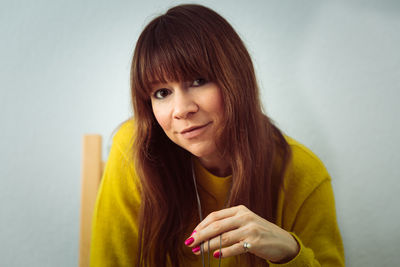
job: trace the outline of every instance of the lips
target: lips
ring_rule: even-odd
[[[188,139],[196,137],[202,134],[206,129],[209,124],[211,124],[211,122],[209,122],[203,125],[192,126],[185,129],[180,132],[180,133],[184,138]]]
[[[181,134],[182,134],[198,129],[204,127],[210,123],[208,123],[206,124],[197,126],[193,126],[185,129],[182,131],[181,130]]]

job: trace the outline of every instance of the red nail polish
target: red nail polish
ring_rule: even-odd
[[[184,244],[188,246],[194,242],[194,238],[192,237],[188,238],[184,243],[186,243]]]
[[[192,250],[193,253],[195,253],[199,251],[200,251],[200,246],[196,246],[198,247],[194,247]]]
[[[220,253],[221,252],[217,251],[213,254],[214,257],[218,259],[220,257]],[[222,257],[222,254],[221,255]]]
[[[197,232],[198,231],[194,230],[191,235],[191,236]]]

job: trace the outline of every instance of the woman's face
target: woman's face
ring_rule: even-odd
[[[188,82],[179,82],[157,83],[152,84],[151,100],[153,112],[157,121],[169,138],[175,143],[199,158],[210,159],[218,155],[216,144],[216,132],[221,126],[224,114],[223,101],[219,87],[214,82],[208,82],[202,78],[197,80]]]

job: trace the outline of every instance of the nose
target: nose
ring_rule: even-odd
[[[189,93],[180,91],[180,92],[175,95],[174,108],[173,117],[176,119],[185,119],[197,112],[199,108],[197,104]]]

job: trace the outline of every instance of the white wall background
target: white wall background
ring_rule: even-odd
[[[197,1],[213,8],[229,20],[244,39],[253,57],[262,89],[262,99],[268,113],[284,131],[309,147],[323,160],[332,176],[337,205],[338,218],[343,237],[347,266],[399,266],[400,238],[400,199],[399,142],[400,52],[400,2],[379,0],[325,1],[251,1]],[[104,147],[108,148],[112,130],[122,121],[131,115],[129,99],[129,68],[135,42],[142,28],[151,18],[180,1],[128,1],[30,0],[8,1],[0,0],[0,266],[76,266],[78,261],[81,140],[83,133],[101,133],[105,138]]]

